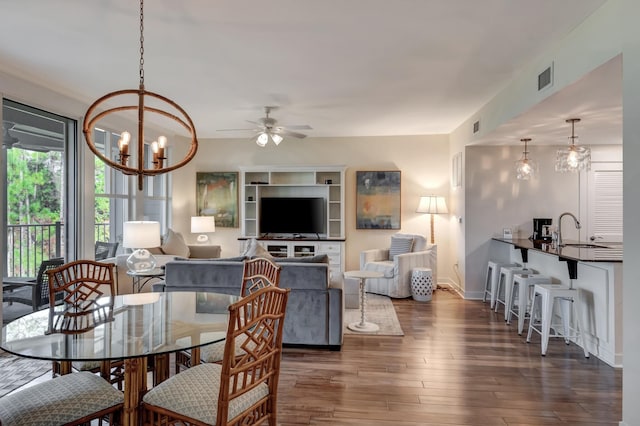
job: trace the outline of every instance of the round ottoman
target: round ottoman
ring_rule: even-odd
[[[432,271],[430,268],[424,268],[415,268],[412,270],[411,283],[411,291],[413,299],[417,301],[431,301],[434,288],[435,287],[433,282]]]

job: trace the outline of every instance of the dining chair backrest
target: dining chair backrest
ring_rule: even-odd
[[[243,280],[240,293],[243,297],[265,287],[270,286],[278,287],[281,270],[281,267],[269,259],[265,258],[256,258],[244,261],[243,270]]]
[[[100,261],[108,258],[115,257],[119,243],[117,242],[106,242],[97,241],[95,244],[95,260]]]
[[[50,302],[49,278],[47,271],[57,268],[64,264],[64,259],[60,257],[58,258],[54,258],[47,260],[41,262],[36,278],[36,292],[35,297],[37,298],[36,303],[36,309],[39,309],[45,306],[48,306]],[[56,301],[61,301],[60,296]]]
[[[111,320],[113,316],[113,297],[100,300],[103,296],[115,296],[114,265],[87,260],[77,260],[48,271],[50,294],[50,307],[49,332],[71,333],[84,331]],[[62,307],[57,309],[53,306],[58,297],[62,299]]]
[[[230,315],[222,364],[216,425],[237,424],[249,424],[249,420],[256,422],[268,417],[275,419],[275,412],[277,405],[277,393],[282,347],[283,329],[286,307],[290,289],[281,289],[274,286],[267,286],[243,298],[229,307]],[[268,385],[268,393],[262,398],[233,419],[228,419],[229,403],[235,399],[241,400],[243,395],[264,384]]]

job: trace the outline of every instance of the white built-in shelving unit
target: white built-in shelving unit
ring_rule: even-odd
[[[298,257],[319,254],[328,254],[333,272],[342,272],[344,268],[344,249],[345,227],[344,215],[345,205],[345,190],[344,186],[345,166],[253,166],[240,169],[241,223],[241,251],[244,247],[247,239],[255,238],[276,257]],[[301,239],[291,235],[271,235],[265,238],[259,229],[260,201],[262,197],[312,197],[325,199],[326,233],[318,235],[303,235]]]

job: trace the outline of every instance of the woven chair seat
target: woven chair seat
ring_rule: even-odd
[[[143,397],[144,402],[203,422],[210,425],[215,425],[218,407],[218,399],[222,367],[218,364],[200,364],[173,376],[152,389]],[[232,419],[269,394],[269,387],[264,382],[254,389],[229,402],[228,419]]]
[[[36,426],[59,425],[70,423],[122,404],[124,400],[122,392],[115,389],[110,384],[100,377],[88,372],[79,372],[66,375],[31,386],[20,391],[0,398],[0,423],[4,425],[23,426]]]

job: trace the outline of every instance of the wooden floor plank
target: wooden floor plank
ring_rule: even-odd
[[[580,348],[557,339],[551,341],[546,357],[541,357],[539,339],[527,344],[524,337],[517,334],[515,324],[506,325],[502,313],[495,314],[481,301],[465,301],[451,291],[437,290],[431,302],[422,303],[407,299],[392,300],[405,336],[369,336],[345,335],[342,350],[338,352],[321,350],[284,348],[278,398],[278,425],[318,425],[422,426],[439,425],[606,425],[617,426],[622,414],[621,390],[622,373],[593,357],[585,359]]]

